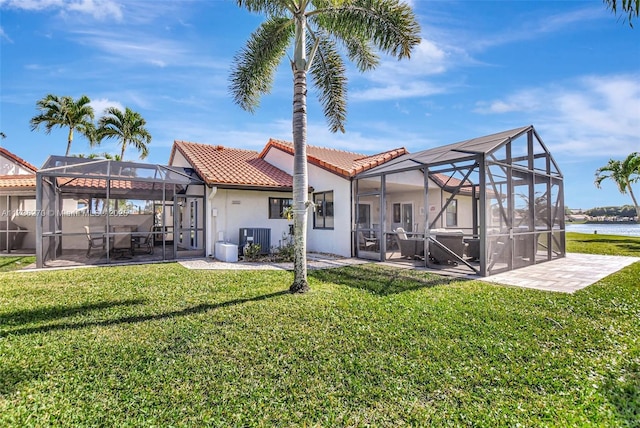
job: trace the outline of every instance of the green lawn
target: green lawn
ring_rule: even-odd
[[[0,272],[5,272],[17,270],[22,269],[31,264],[36,262],[35,256],[6,256],[2,255],[4,256],[0,256]]]
[[[570,232],[566,233],[567,245],[567,252],[614,255],[620,255],[640,257],[640,238],[636,237],[597,234],[586,234]]]
[[[640,262],[572,295],[490,285],[479,281],[458,281],[421,273],[369,265],[310,272],[311,292],[302,296],[286,293],[293,274],[279,271],[190,271],[177,264],[165,264],[0,274],[0,427],[35,426],[426,426],[638,426],[640,411]]]

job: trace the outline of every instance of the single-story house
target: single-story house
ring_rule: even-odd
[[[563,177],[556,163],[534,127],[530,125],[413,153],[401,147],[371,155],[307,145],[309,208],[307,251],[378,260],[410,261],[416,265],[460,270],[485,276],[565,256]],[[5,247],[15,247],[16,235],[32,236],[39,267],[71,257],[78,263],[111,263],[124,257],[134,261],[165,260],[204,256],[220,258],[234,248],[236,256],[249,243],[259,244],[263,254],[291,242],[292,222],[285,213],[292,204],[294,150],[291,142],[272,139],[259,151],[175,140],[167,166],[106,160],[51,156],[40,170],[4,150],[0,150],[0,210]],[[15,213],[32,211],[43,214],[22,218]]]
[[[207,234],[206,254],[215,256],[215,241],[225,241],[239,245],[241,249],[246,243],[246,237],[253,238],[266,252],[271,247],[280,245],[287,240],[290,232],[290,222],[283,213],[292,203],[293,143],[270,139],[261,152],[235,148],[181,141],[174,141],[168,165],[193,168],[205,184],[205,198],[207,202],[206,228]],[[307,251],[330,253],[348,257],[353,254],[351,238],[352,232],[353,199],[351,185],[356,174],[382,164],[407,153],[403,147],[372,155],[368,155],[308,145],[307,149],[310,198],[317,208],[309,213]]]
[[[0,252],[33,252],[35,245],[35,193],[37,168],[28,162],[0,146]]]
[[[309,198],[313,203],[309,213],[307,249],[311,251],[379,260],[412,259],[431,266],[468,268],[469,272],[483,276],[565,256],[562,173],[532,125],[410,154],[403,147],[371,155],[307,145]],[[259,243],[264,252],[289,240],[290,224],[283,212],[292,203],[293,143],[271,139],[260,152],[215,145],[175,141],[169,159],[169,166],[192,168],[203,182],[206,205],[205,216],[205,254],[216,257],[216,242],[229,242],[242,247],[248,243]]]

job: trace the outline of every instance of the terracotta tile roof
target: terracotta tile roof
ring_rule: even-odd
[[[358,173],[362,172],[389,161],[407,153],[406,149],[402,147],[380,153],[373,155],[368,155],[350,152],[329,148],[307,145],[307,154],[308,162],[341,176],[347,178],[353,177]],[[262,159],[271,148],[276,148],[293,155],[294,151],[293,147],[293,143],[279,140],[270,139],[260,155]]]
[[[259,153],[255,151],[225,147],[218,145],[211,145],[175,140],[169,163],[172,163],[176,150],[180,152],[193,167],[201,178],[209,185],[230,186],[246,188],[264,188],[291,189],[294,181],[290,175],[270,164],[260,157]]]
[[[14,154],[5,149],[1,147],[0,148],[0,154],[1,154],[18,164],[25,168],[34,172],[34,174],[37,170],[37,168],[28,162]]]
[[[36,178],[35,174],[31,175],[24,174],[22,175],[4,175],[0,176],[0,188],[15,188],[26,189],[31,188],[35,189],[36,185]]]
[[[90,178],[73,178],[63,177],[58,179],[59,186],[67,186],[82,189],[106,189],[107,182],[106,179]],[[145,182],[126,180],[112,180],[110,181],[111,189],[126,190],[152,190],[162,186],[162,183]]]

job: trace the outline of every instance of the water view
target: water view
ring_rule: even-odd
[[[566,223],[566,232],[572,232],[593,234],[596,230],[598,234],[618,235],[625,236],[640,236],[640,224],[630,224],[626,223],[620,224],[612,223],[614,224],[578,224]]]

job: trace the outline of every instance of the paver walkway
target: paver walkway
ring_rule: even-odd
[[[615,256],[567,253],[566,257],[527,267],[482,278],[483,281],[534,289],[570,293],[580,290],[602,279],[635,262],[640,262],[640,258],[636,257]]]
[[[614,256],[568,253],[565,258],[555,260],[483,278],[478,276],[464,276],[468,279],[475,279],[493,283],[549,291],[572,293],[596,282],[635,262],[640,262],[640,258],[634,257]],[[179,261],[181,265],[189,269],[236,270],[293,270],[293,263],[249,263],[245,262],[229,263],[208,259]],[[361,264],[376,263],[369,260],[350,258],[336,258],[328,256],[309,254],[308,259],[308,269],[322,269]],[[438,271],[434,273],[443,273]]]

